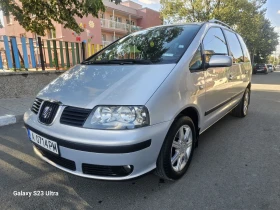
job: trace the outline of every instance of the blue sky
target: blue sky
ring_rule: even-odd
[[[159,11],[160,9],[160,0],[133,0],[133,1],[141,4],[145,7],[148,7],[155,10]]]
[[[265,6],[267,7],[266,17],[272,22],[273,26],[275,26],[275,30],[279,33],[280,36],[280,0],[268,0]],[[278,45],[277,50],[277,54],[280,55],[280,45]],[[279,41],[280,43],[280,38]]]
[[[275,27],[280,27],[280,1],[278,0],[268,0],[265,6],[267,7],[267,11],[266,16],[272,23]]]

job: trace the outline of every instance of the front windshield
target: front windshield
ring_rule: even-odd
[[[148,64],[169,63],[175,63],[179,61],[179,60],[190,44],[198,31],[201,25],[195,24],[190,24],[188,25],[184,25],[164,26],[140,31],[129,35],[119,40],[101,51],[96,55],[86,60],[87,64],[101,63],[113,61],[115,62],[119,61],[124,60],[128,62],[137,61],[144,63],[143,61],[147,61]]]

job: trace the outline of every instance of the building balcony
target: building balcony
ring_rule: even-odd
[[[125,33],[129,33],[141,30],[142,28],[138,26],[133,25],[119,22],[111,20],[105,19],[100,19],[101,21],[101,27],[105,29],[116,30],[121,31]]]
[[[103,48],[104,47],[105,47],[112,43],[114,41],[102,41]]]

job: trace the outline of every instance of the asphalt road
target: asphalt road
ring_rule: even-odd
[[[111,209],[185,209],[211,209],[215,210],[222,209],[228,210],[233,209],[280,209],[280,79],[280,72],[276,72],[266,75],[253,75],[253,85],[249,115],[244,119],[235,118],[229,115],[224,118],[201,135],[199,147],[195,152],[192,163],[187,174],[180,180],[176,182],[163,182],[152,174],[148,175],[136,180],[121,182],[109,182],[92,180],[74,176],[61,171],[40,160],[34,154],[22,124],[17,124],[0,128],[0,209]],[[35,191],[37,190],[58,192],[59,196],[41,196],[21,197],[12,195],[14,191]]]

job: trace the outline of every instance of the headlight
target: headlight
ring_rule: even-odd
[[[112,129],[117,130],[128,129],[132,129],[142,127],[149,125],[149,116],[147,108],[143,106],[99,106],[95,108],[94,108],[93,112],[90,114],[84,125],[84,127],[88,128],[99,129]]]

